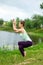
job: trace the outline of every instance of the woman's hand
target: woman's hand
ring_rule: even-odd
[[[13,30],[17,29],[16,28],[16,23],[15,19],[12,20],[13,24]]]
[[[16,23],[15,19],[12,20],[13,24],[13,30],[18,33],[21,32],[23,31],[21,29],[17,29],[16,27]]]
[[[13,21],[13,24],[17,24],[16,23],[15,19],[11,20]]]

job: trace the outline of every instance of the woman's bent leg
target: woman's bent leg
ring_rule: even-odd
[[[20,43],[19,41],[18,46],[19,44],[19,49],[22,55],[23,57],[24,55],[24,49],[21,41]]]
[[[18,42],[20,53],[21,51],[22,56],[26,55],[24,53],[24,48],[26,48],[32,46],[32,42],[28,41],[25,42],[23,41],[19,42]]]

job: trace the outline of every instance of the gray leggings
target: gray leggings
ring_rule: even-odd
[[[32,46],[32,42],[30,41],[21,41],[19,42],[18,43],[19,49],[22,55],[23,57],[24,55],[24,48],[26,48]]]

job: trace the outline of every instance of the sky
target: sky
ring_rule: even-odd
[[[4,20],[8,20],[19,17],[20,19],[31,18],[34,14],[43,15],[43,10],[40,9],[40,5],[43,1],[43,0],[0,0],[0,18],[3,18]]]

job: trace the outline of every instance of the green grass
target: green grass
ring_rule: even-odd
[[[32,32],[39,33],[43,33],[43,28],[39,29],[41,28],[37,29],[33,28],[34,29],[27,29],[26,28],[27,32]]]
[[[43,37],[43,33],[38,33],[34,32],[30,32],[27,34],[34,36]]]
[[[13,31],[12,27],[5,26],[1,26],[3,27],[0,27],[0,31],[6,31],[13,32]]]
[[[43,65],[43,43],[39,43],[39,44],[32,46],[26,49],[25,49],[27,53],[27,56],[26,57],[22,57],[21,52],[20,54],[19,50],[15,50],[11,51],[5,50],[0,49],[0,65],[39,65]],[[20,63],[21,63],[22,64],[20,64]]]

